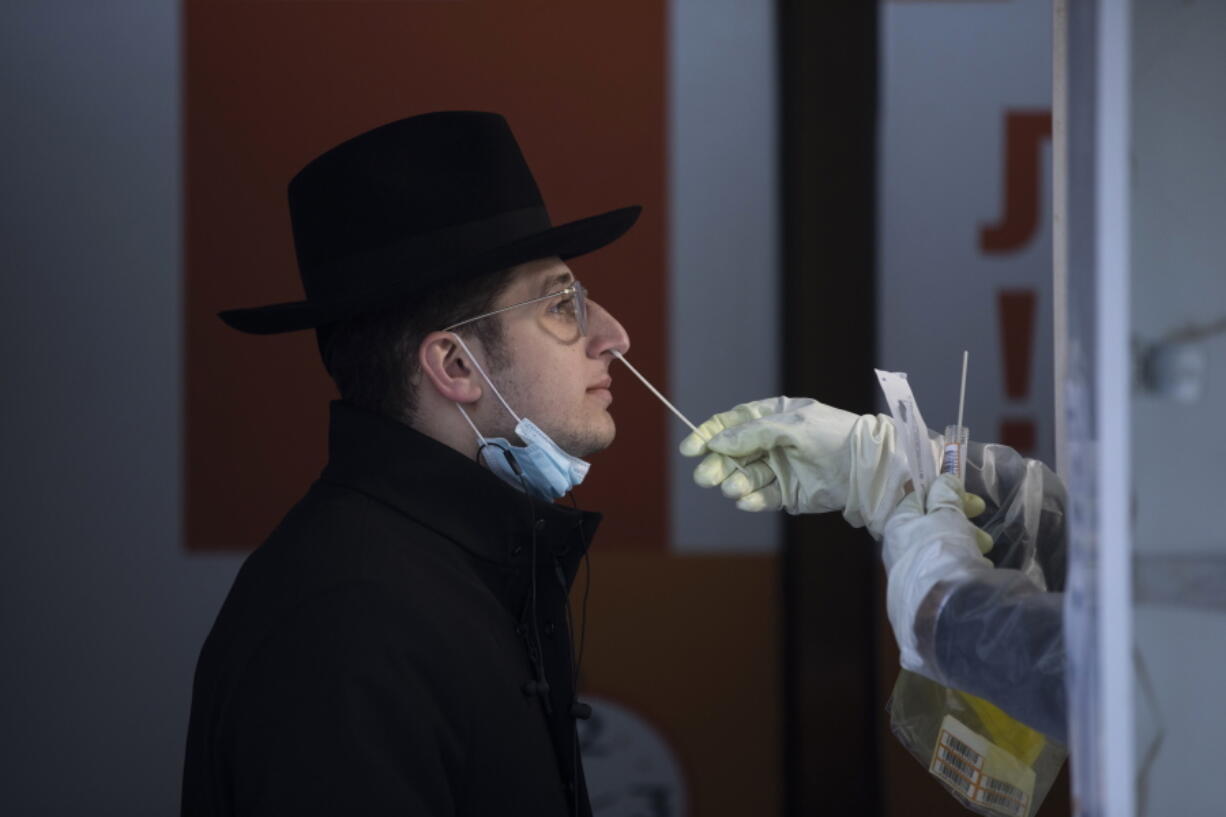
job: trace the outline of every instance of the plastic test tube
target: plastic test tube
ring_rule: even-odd
[[[969,430],[966,426],[958,425],[948,425],[944,432],[945,444],[942,456],[940,474],[952,473],[961,481],[965,481],[965,473],[966,451],[969,438]]]

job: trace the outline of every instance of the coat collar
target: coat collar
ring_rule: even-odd
[[[323,479],[350,487],[400,511],[486,561],[505,566],[527,566],[531,557],[528,540],[535,534],[539,559],[549,552],[558,557],[569,584],[579,560],[595,532],[602,515],[539,500],[504,482],[489,470],[446,445],[406,425],[342,401],[331,402],[328,462],[322,474]]]

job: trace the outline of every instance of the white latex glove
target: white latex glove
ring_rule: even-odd
[[[889,518],[885,527],[882,556],[887,573],[887,613],[899,647],[901,667],[939,680],[931,655],[927,655],[916,630],[916,621],[922,605],[931,605],[926,614],[933,621],[939,612],[940,599],[928,597],[938,583],[954,584],[993,569],[993,564],[980,553],[975,529],[963,511],[964,496],[960,483],[951,475],[941,475],[931,486],[927,499],[927,512],[923,511],[918,493],[909,493]]]
[[[680,444],[681,453],[687,456],[709,455],[694,470],[695,483],[706,488],[720,485],[725,496],[737,500],[737,507],[748,512],[784,509],[793,514],[842,510],[844,518],[855,527],[866,527],[875,538],[880,538],[887,518],[897,504],[910,477],[902,452],[897,449],[893,422],[886,415],[855,415],[812,399],[781,396],[742,404],[710,418]],[[932,443],[934,463],[939,460],[940,440]],[[981,500],[977,508],[967,508],[975,515],[983,509]],[[731,458],[736,458],[747,473],[740,472]]]

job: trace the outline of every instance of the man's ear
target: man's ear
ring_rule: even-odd
[[[480,377],[465,351],[460,346],[452,333],[437,331],[431,333],[424,338],[418,350],[421,372],[437,393],[447,400],[463,404],[473,403],[480,398],[483,392]]]

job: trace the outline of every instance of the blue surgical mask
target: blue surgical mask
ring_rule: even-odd
[[[591,464],[567,453],[529,419],[517,415],[510,407],[461,338],[453,334],[487,384],[503,406],[517,422],[515,433],[525,445],[515,445],[503,438],[486,438],[479,431],[461,404],[455,404],[476,435],[480,445],[479,454],[488,468],[509,484],[526,490],[538,498],[549,501],[562,497],[583,481]]]

